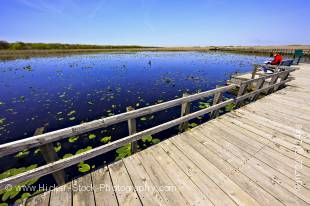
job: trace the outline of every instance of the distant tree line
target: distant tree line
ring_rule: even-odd
[[[63,49],[121,49],[142,48],[147,48],[145,47],[133,45],[120,45],[116,46],[110,45],[93,45],[75,44],[71,44],[51,43],[30,43],[18,42],[10,43],[6,41],[0,40],[0,50],[41,50],[58,49],[62,50]]]

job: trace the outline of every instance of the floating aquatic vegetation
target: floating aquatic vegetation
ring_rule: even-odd
[[[73,137],[69,137],[68,140],[69,143],[73,143],[77,141],[79,137],[77,136],[71,136]]]
[[[90,134],[89,133],[88,138],[91,140],[96,138],[96,135],[94,134]]]
[[[189,126],[189,128],[193,128],[199,125],[196,123],[191,123],[187,126]]]
[[[73,154],[69,153],[68,153],[64,155],[63,158],[63,159],[68,158],[73,156]]]
[[[92,149],[92,147],[91,146],[87,146],[87,147],[83,149],[79,149],[76,153],[76,155],[79,154],[83,153]]]
[[[116,160],[119,160],[131,155],[132,151],[131,153],[131,143],[127,144],[121,147],[116,150]]]
[[[16,197],[21,191],[21,189],[20,188],[24,186],[28,186],[32,185],[38,181],[38,178],[34,178],[36,179],[31,179],[21,183],[15,186],[10,188],[10,190],[1,190],[0,193],[2,196],[1,200],[5,202],[6,201],[9,199],[12,199]],[[26,172],[30,170],[35,169],[37,166],[37,164],[34,164],[27,167],[15,168],[10,169],[0,174],[0,179],[4,179],[9,177],[14,176],[21,173]]]
[[[104,144],[108,143],[111,139],[111,136],[106,136],[102,138],[101,138],[100,142],[104,143]]]
[[[152,144],[156,144],[160,142],[160,139],[154,138],[152,140]]]
[[[35,150],[34,153],[36,155],[40,152],[42,151],[38,148],[38,149]]]
[[[76,112],[77,111],[73,110],[71,111],[66,115],[69,116],[70,116],[76,113]]]
[[[207,102],[199,102],[199,107],[200,109],[204,109],[210,107],[210,104]]]
[[[25,149],[25,150],[19,152],[14,156],[18,158],[23,158],[27,156],[27,154],[28,156],[30,152],[29,151]]]
[[[15,204],[18,205],[22,204],[22,202],[26,199],[27,199],[32,195],[30,193],[26,192],[27,193],[23,193],[20,198],[15,201]],[[1,206],[1,203],[0,205]]]
[[[148,119],[145,117],[141,117],[140,120],[142,121],[146,121]]]
[[[33,70],[31,66],[30,65],[26,65],[28,66],[23,67],[23,70],[28,71],[32,71]]]
[[[0,118],[0,125],[4,124],[6,119],[7,118]]]
[[[73,121],[77,118],[74,117],[69,118],[70,121]]]
[[[62,147],[60,142],[58,142],[57,142],[55,147],[54,145],[54,148],[55,152],[59,152],[60,151]]]
[[[84,173],[90,171],[91,168],[90,165],[83,162],[81,162],[76,166],[78,167],[78,171],[82,173]]]
[[[148,136],[145,136],[141,139],[143,143],[144,142],[151,142],[153,137],[150,135],[146,135]]]
[[[19,98],[21,102],[24,102],[25,100],[25,96],[20,96]]]
[[[0,203],[0,206],[8,206],[8,203]]]
[[[236,106],[236,104],[234,103],[229,103],[229,104],[225,106],[225,111],[228,112],[233,110]]]

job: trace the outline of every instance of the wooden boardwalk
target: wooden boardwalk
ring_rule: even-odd
[[[173,137],[147,149],[88,174],[53,190],[34,197],[28,200],[26,205],[76,206],[127,205],[249,205],[310,205],[310,78],[310,64],[302,64],[300,69],[292,74],[296,79],[289,83],[287,87],[272,94],[231,112],[221,116],[195,128]]]

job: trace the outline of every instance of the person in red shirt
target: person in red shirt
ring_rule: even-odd
[[[274,56],[273,57],[275,58],[271,61],[265,62],[266,65],[280,65],[283,59],[282,55],[281,54],[273,53],[275,54],[271,53],[270,57]],[[268,66],[264,66],[262,67],[264,72],[267,73],[269,72],[267,71],[271,71],[271,72],[273,71],[269,69]]]
[[[282,62],[283,58],[281,54],[274,54],[274,58],[273,61],[270,62],[271,65],[278,65]]]

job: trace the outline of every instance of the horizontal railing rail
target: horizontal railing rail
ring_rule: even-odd
[[[33,178],[38,178],[49,174],[53,174],[78,163],[108,152],[118,148],[126,144],[135,142],[147,135],[152,135],[170,128],[176,126],[203,115],[211,112],[212,119],[218,115],[218,110],[232,103],[238,104],[246,99],[254,100],[263,92],[269,93],[270,91],[274,91],[286,83],[293,79],[287,76],[296,69],[292,69],[255,79],[248,80],[243,82],[239,85],[234,84],[195,94],[186,96],[173,100],[158,104],[135,110],[130,111],[113,116],[97,120],[71,127],[55,131],[8,143],[0,145],[0,155],[3,156],[11,154],[21,150],[40,146],[51,143],[58,140],[77,135],[125,121],[130,121],[136,118],[177,106],[182,105],[182,110],[181,117],[145,130],[136,133],[132,133],[128,136],[74,156],[58,160],[20,174],[0,180],[0,190],[5,189],[7,184],[12,186]],[[210,96],[214,94],[213,105],[204,109],[192,113],[184,112],[184,108],[188,107],[188,103],[200,99]],[[237,97],[232,98],[222,101],[222,94],[231,91],[236,88],[239,88]],[[246,93],[247,86],[256,82],[256,87],[253,92]],[[265,82],[269,77],[272,81]]]

